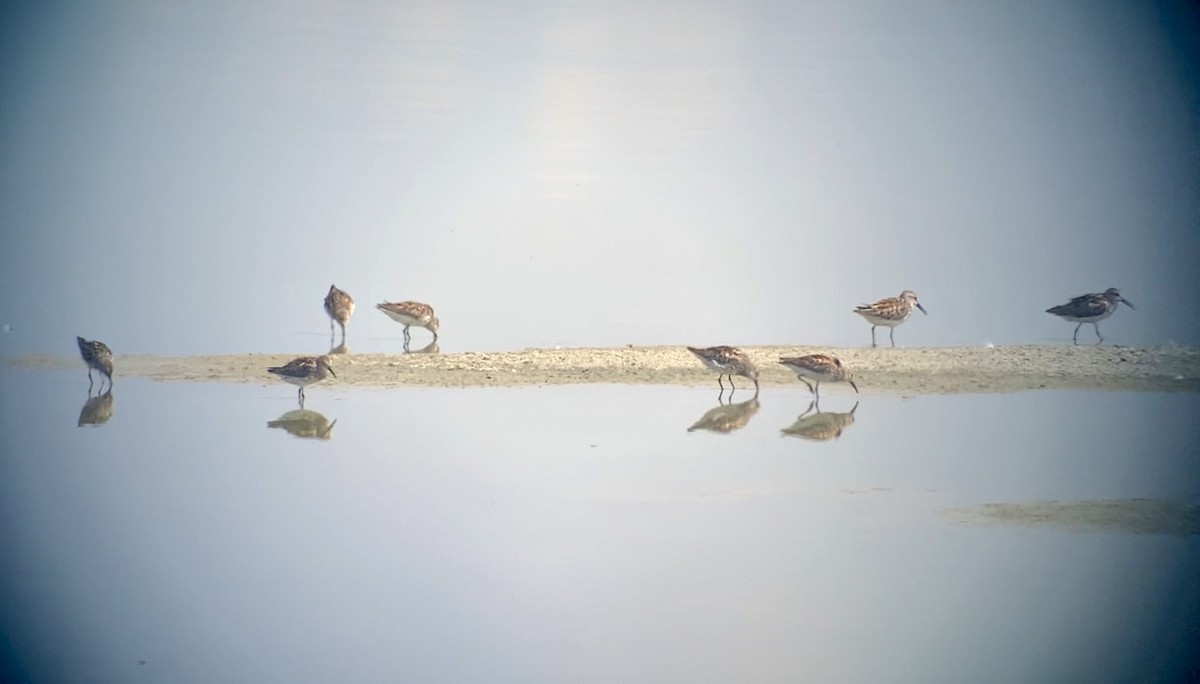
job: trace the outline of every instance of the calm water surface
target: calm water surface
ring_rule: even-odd
[[[500,389],[313,389],[299,414],[293,387],[118,381],[109,406],[86,405],[84,373],[0,370],[0,531],[0,624],[7,639],[7,677],[46,681],[723,681],[738,680],[1043,681],[1176,678],[1188,668],[1200,624],[1200,539],[1195,528],[1142,534],[1117,525],[980,523],[952,511],[984,504],[1156,499],[1194,506],[1200,499],[1200,464],[1194,455],[1200,397],[1187,394],[1049,392],[953,396],[861,395],[831,389],[815,417],[804,388],[769,388],[751,405],[740,391],[716,421],[717,392],[697,388],[589,386]]]

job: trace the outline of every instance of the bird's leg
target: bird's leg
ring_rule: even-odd
[[[1097,346],[1103,343],[1103,337],[1100,335],[1097,323],[1093,322],[1093,325],[1098,338]]]
[[[89,387],[88,391],[89,393],[89,397],[93,386],[92,370],[90,366],[88,367]]]
[[[813,411],[816,403],[815,401],[810,401],[810,404],[806,411],[801,414],[798,419],[801,419],[809,413]]]
[[[889,330],[889,336],[891,343],[891,347],[893,348],[895,347],[894,340],[894,327],[890,327]]]
[[[722,380],[723,374],[719,374],[718,377],[718,381],[722,394],[724,390],[723,380],[722,382]]]
[[[810,394],[815,394],[815,391],[813,385],[808,382],[806,378],[800,377],[802,378],[798,378],[810,389]]]
[[[754,379],[755,389],[754,397],[757,397],[759,393],[759,384],[757,379]]]
[[[876,326],[872,325],[871,329],[872,339],[872,347],[876,347],[877,346],[876,342],[875,331]]]
[[[1077,337],[1078,332],[1081,326],[1082,326],[1082,322],[1080,322],[1077,326],[1074,332],[1073,337],[1073,342],[1076,346],[1078,344]]]
[[[814,394],[816,398],[816,401],[820,402],[819,401],[820,396],[819,395],[819,387],[820,381],[817,381],[814,390]]]

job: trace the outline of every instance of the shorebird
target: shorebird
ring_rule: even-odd
[[[268,372],[278,376],[284,381],[299,387],[298,394],[299,402],[303,405],[305,395],[304,390],[306,386],[323,381],[329,375],[337,377],[331,366],[331,360],[328,355],[314,357],[299,357],[282,366],[267,368]]]
[[[402,302],[384,302],[376,305],[377,308],[393,320],[404,326],[404,346],[407,351],[411,337],[409,331],[410,326],[424,327],[432,333],[436,342],[438,335],[439,322],[432,307],[423,303],[410,301]]]
[[[894,328],[907,320],[910,316],[914,307],[927,315],[925,308],[919,303],[917,295],[912,290],[905,290],[897,297],[885,298],[870,304],[860,305],[853,310],[872,324],[872,347],[876,346],[875,335],[875,328],[880,325],[889,327],[889,337],[891,341],[891,346],[894,347]]]
[[[88,367],[89,385],[89,394],[93,385],[92,370],[95,369],[108,378],[110,390],[112,386],[113,356],[108,346],[99,341],[89,341],[77,335],[77,343],[83,360]],[[103,379],[101,379],[101,389],[103,386]]]
[[[341,326],[342,336],[342,346],[344,346],[346,332],[345,327],[354,311],[355,305],[353,298],[346,292],[332,284],[324,300],[324,309],[330,318],[331,338],[331,347],[334,333],[334,325],[335,321]]]
[[[1077,337],[1078,331],[1084,323],[1092,323],[1099,340],[1097,344],[1103,343],[1103,337],[1099,334],[1098,323],[1112,315],[1122,302],[1132,309],[1137,309],[1130,301],[1122,297],[1117,288],[1108,288],[1105,292],[1081,295],[1073,298],[1067,303],[1050,308],[1045,311],[1065,320],[1078,323],[1073,335],[1074,344],[1078,344]]]
[[[732,379],[733,375],[739,375],[751,379],[754,383],[757,395],[759,387],[758,378],[758,369],[746,354],[739,349],[727,346],[718,346],[707,348],[696,348],[688,346],[687,349],[701,360],[705,366],[711,370],[718,372],[718,382],[723,393],[724,387],[720,377],[726,375],[730,378],[731,389],[736,389]]]
[[[797,374],[797,378],[806,384],[819,401],[819,386],[822,381],[835,382],[848,382],[858,394],[858,389],[849,370],[837,357],[826,354],[815,354],[798,357],[780,358],[778,362]],[[815,386],[808,381],[815,381]]]

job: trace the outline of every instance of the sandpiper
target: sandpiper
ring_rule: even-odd
[[[1067,303],[1049,308],[1046,312],[1066,320],[1078,323],[1073,335],[1074,344],[1078,344],[1077,335],[1080,328],[1085,322],[1093,325],[1098,338],[1098,344],[1103,343],[1103,337],[1099,334],[1098,322],[1110,317],[1122,302],[1132,309],[1137,309],[1130,301],[1123,298],[1117,288],[1108,288],[1105,292],[1081,295],[1073,298]]]
[[[866,304],[856,307],[854,312],[860,315],[872,324],[872,347],[876,346],[875,335],[875,328],[880,325],[889,327],[889,337],[891,341],[891,346],[894,347],[894,328],[908,319],[915,307],[927,315],[925,308],[919,303],[917,295],[912,290],[905,290],[899,296],[882,299],[871,304]]]
[[[108,378],[110,390],[112,386],[113,356],[108,346],[99,341],[90,341],[78,336],[77,341],[81,356],[88,368],[89,382],[89,393],[93,385],[92,370],[95,369]],[[103,379],[101,379],[101,389],[103,386]]]
[[[326,355],[315,357],[297,357],[283,366],[267,368],[268,372],[276,375],[285,381],[299,387],[298,394],[299,401],[303,404],[305,396],[304,390],[306,386],[323,381],[329,375],[337,377],[331,366],[331,358]]]
[[[334,325],[335,321],[340,325],[342,333],[342,342],[344,347],[346,332],[345,328],[347,323],[354,311],[355,305],[353,298],[346,292],[332,284],[324,300],[324,308],[330,319],[331,341],[334,333]]]
[[[819,386],[822,381],[835,382],[848,382],[858,394],[858,389],[849,370],[837,357],[826,354],[813,354],[799,357],[780,358],[778,362],[797,374],[797,378],[806,384],[817,399],[819,399]],[[808,381],[815,381],[815,386]]]
[[[736,389],[732,379],[733,375],[739,375],[750,379],[754,382],[757,396],[759,387],[758,378],[758,369],[746,354],[739,349],[727,346],[718,346],[707,348],[696,348],[688,346],[687,349],[701,360],[705,366],[711,370],[718,372],[718,382],[723,393],[724,388],[721,377],[728,376],[731,384],[731,389]]]
[[[411,338],[409,330],[410,326],[424,327],[432,333],[436,342],[438,335],[439,321],[432,307],[423,303],[412,301],[402,302],[383,302],[375,306],[390,318],[404,326],[404,346],[406,351]]]

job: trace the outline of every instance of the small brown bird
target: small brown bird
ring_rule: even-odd
[[[1078,344],[1077,335],[1080,328],[1085,322],[1093,325],[1098,338],[1098,344],[1103,343],[1103,337],[1099,334],[1098,323],[1113,315],[1121,302],[1132,309],[1137,309],[1131,302],[1123,298],[1117,288],[1108,288],[1104,293],[1087,294],[1072,298],[1068,303],[1056,306],[1045,311],[1065,320],[1078,323],[1073,335],[1074,344]]]
[[[796,373],[798,379],[805,383],[813,394],[819,399],[819,386],[822,381],[835,382],[848,382],[858,394],[858,389],[850,372],[837,357],[826,354],[814,354],[798,357],[780,358],[778,362]],[[816,382],[815,386],[809,383],[810,379]]]
[[[354,312],[355,304],[353,298],[346,292],[332,284],[324,300],[324,308],[330,319],[331,337],[331,347],[334,330],[335,321],[341,326],[342,336],[342,347],[345,343],[346,325]]]
[[[269,372],[279,377],[286,382],[299,386],[298,398],[302,406],[305,398],[305,387],[325,380],[330,375],[337,377],[331,366],[331,358],[326,355],[315,357],[299,357],[282,366],[267,368]]]
[[[376,305],[376,308],[385,313],[388,317],[404,326],[404,346],[407,351],[411,337],[409,330],[410,326],[423,327],[430,331],[437,341],[438,335],[439,321],[432,307],[427,304],[413,301],[405,301],[401,302],[384,302]]]
[[[89,394],[93,385],[92,370],[95,369],[108,378],[110,390],[112,386],[113,355],[108,346],[99,341],[89,341],[77,335],[77,343],[83,360],[88,367],[89,385]],[[103,378],[100,386],[103,388]]]
[[[927,315],[926,309],[919,303],[917,295],[912,290],[905,290],[899,296],[881,299],[871,304],[860,305],[853,310],[872,324],[872,347],[876,346],[875,333],[875,328],[880,325],[889,327],[889,337],[891,341],[891,346],[894,347],[894,328],[907,320],[915,307]]]
[[[748,356],[742,350],[728,346],[718,346],[707,348],[696,348],[688,346],[688,350],[701,360],[706,367],[718,373],[718,382],[723,393],[724,388],[721,377],[728,376],[731,384],[731,389],[736,389],[732,379],[733,375],[739,375],[751,379],[754,383],[757,395],[759,387],[758,378],[758,369]]]

